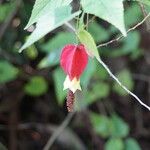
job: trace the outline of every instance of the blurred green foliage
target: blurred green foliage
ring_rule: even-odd
[[[118,138],[111,138],[106,142],[105,146],[105,150],[123,150],[124,148],[124,144],[122,140]]]
[[[0,83],[2,84],[3,82],[3,84],[7,82],[9,82],[17,78],[17,77],[19,70],[11,64],[11,63],[4,60],[0,60]]]
[[[126,149],[124,150],[141,150],[141,149],[138,143],[135,139],[131,138],[127,138],[125,141],[125,147]]]
[[[105,138],[108,137],[109,137],[110,133],[110,121],[108,117],[104,115],[94,114],[96,113],[91,113],[91,117],[90,115],[92,125],[95,132],[101,136]]]
[[[65,76],[63,71],[61,70],[63,69],[58,68],[53,72],[53,76],[55,85],[55,90],[58,101],[58,103],[62,105],[66,96],[66,92],[64,91],[63,90],[63,83],[65,79]]]
[[[25,85],[24,89],[25,93],[26,93],[32,96],[40,96],[47,92],[48,88],[48,87],[47,83],[43,77],[37,76],[35,76],[29,79],[31,80]]]
[[[14,8],[14,3],[9,3],[11,4],[4,4],[0,6],[0,22],[2,22],[6,20],[8,15],[12,12],[9,10],[13,10]]]
[[[0,150],[7,150],[7,149],[1,142],[0,145]]]

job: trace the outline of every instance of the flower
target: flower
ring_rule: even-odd
[[[60,59],[60,63],[62,68],[67,75],[67,76],[64,82],[64,90],[69,89],[70,89],[74,94],[76,90],[81,90],[80,81],[80,77],[83,72],[85,69],[87,65],[88,61],[88,55],[85,49],[84,45],[80,44],[81,45],[77,45],[69,44],[70,45],[66,45],[62,50],[61,56]]]

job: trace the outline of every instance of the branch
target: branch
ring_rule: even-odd
[[[114,42],[116,42],[125,37],[122,35],[112,40],[105,43],[103,43],[97,46],[97,48],[101,47],[106,46]],[[131,28],[127,30],[127,35],[130,31],[134,30],[141,25],[149,18],[150,14],[150,12],[143,20]]]
[[[97,60],[100,62],[100,63],[106,70],[113,79],[122,87],[125,91],[136,99],[139,103],[150,111],[150,107],[144,103],[133,93],[124,86],[119,80],[110,70],[106,64],[100,59]]]
[[[144,4],[140,2],[139,1],[139,5],[144,17],[146,17],[148,13],[145,8]],[[146,20],[145,24],[146,24],[147,31],[149,32],[150,30],[150,19]]]
[[[66,22],[65,25],[70,28],[73,32],[76,32],[76,29],[68,22]]]
[[[55,131],[57,132],[54,132],[48,141],[43,150],[49,150],[57,138],[67,126],[70,122],[75,113],[74,111],[73,113],[69,113],[65,119],[60,126],[61,127],[57,127],[59,128]]]

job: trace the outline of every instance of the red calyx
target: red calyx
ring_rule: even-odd
[[[88,56],[85,49],[84,45],[80,44],[82,45],[78,45],[68,44],[70,45],[66,45],[62,50],[61,56],[60,58],[60,62],[61,66],[66,74],[69,75],[70,80],[72,80],[76,77],[78,79],[79,79],[85,68],[88,62]]]

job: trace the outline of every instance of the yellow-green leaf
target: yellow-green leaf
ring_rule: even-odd
[[[93,57],[95,56],[98,60],[99,59],[99,55],[98,50],[97,48],[94,40],[90,33],[83,29],[81,30],[79,30],[77,34],[80,41],[86,48],[88,54]]]

